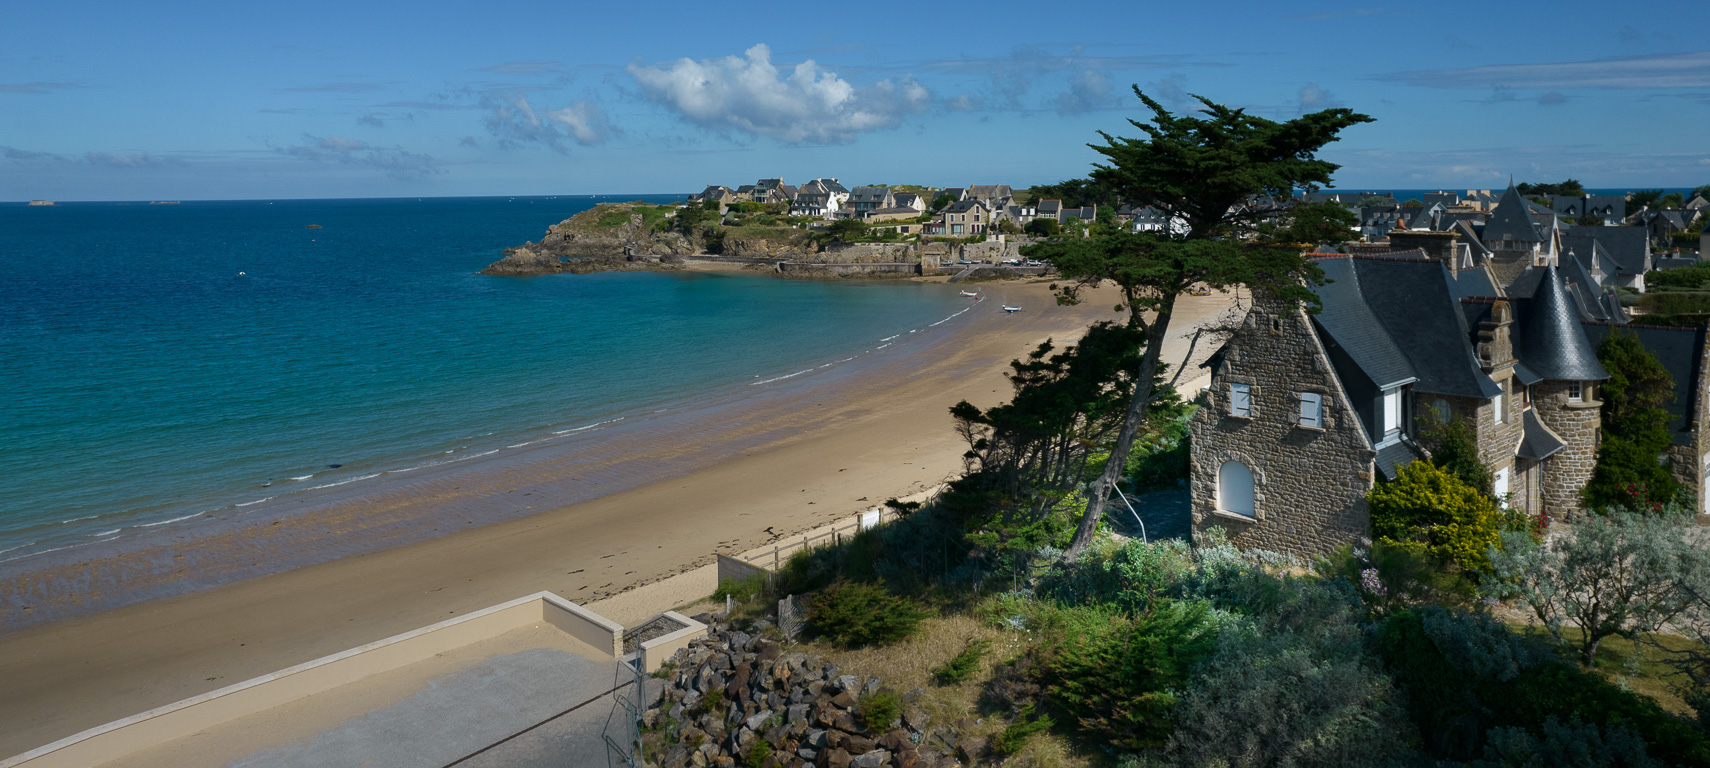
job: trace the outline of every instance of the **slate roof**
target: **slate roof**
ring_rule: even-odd
[[[1584,323],[1583,329],[1594,345],[1618,329],[1635,333],[1645,348],[1654,353],[1673,379],[1675,396],[1673,401],[1662,405],[1671,415],[1669,429],[1673,443],[1679,445],[1691,444],[1691,415],[1695,412],[1701,384],[1698,375],[1701,359],[1705,351],[1706,331],[1701,328],[1684,328],[1638,325],[1619,326],[1606,323]]]
[[[1608,379],[1608,374],[1597,359],[1593,347],[1580,327],[1580,312],[1554,265],[1549,263],[1543,269],[1531,298],[1522,300],[1517,316],[1518,324],[1515,347],[1515,356],[1543,379],[1562,381]]]
[[[958,202],[967,197],[967,192],[965,188],[946,188],[939,194],[951,196],[953,202]]]
[[[1014,197],[1010,185],[999,184],[997,185],[971,185],[967,188],[971,196],[992,200]]]
[[[1454,286],[1454,294],[1456,298],[1477,297],[1498,297],[1502,294],[1496,287],[1489,271],[1481,267],[1477,267],[1469,269],[1462,269],[1451,278]]]
[[[1390,386],[1407,374],[1417,378],[1416,391],[1489,399],[1502,392],[1480,368],[1469,341],[1470,331],[1444,264],[1422,258],[1368,257],[1334,257],[1315,260],[1333,282],[1314,288],[1323,300],[1323,309],[1315,318],[1327,333],[1380,386]],[[1397,355],[1406,367],[1396,362]]]
[[[1538,231],[1529,209],[1530,202],[1521,196],[1514,187],[1510,186],[1506,191],[1487,222],[1482,233],[1482,241],[1489,242],[1506,240],[1522,242],[1542,242],[1544,239]]]
[[[1038,200],[1037,208],[1040,216],[1047,216],[1056,217],[1062,209],[1062,201],[1053,199]]]
[[[1589,236],[1602,245],[1615,269],[1615,273],[1621,275],[1642,274],[1648,265],[1649,232],[1645,227],[1571,226],[1565,230],[1569,237]]]
[[[986,208],[985,204],[981,201],[976,199],[968,199],[955,202],[944,208],[942,212],[949,213],[964,213],[972,210],[977,207],[982,208]]]
[[[1317,261],[1327,279],[1325,284],[1314,289],[1322,301],[1322,310],[1311,317],[1322,332],[1329,336],[1381,390],[1419,379],[1411,363],[1381,326],[1362,294],[1353,258],[1328,258]]]
[[[1522,414],[1523,437],[1517,452],[1517,457],[1535,460],[1541,460],[1563,450],[1565,444],[1544,426],[1534,410],[1528,408]]]
[[[1415,460],[1424,459],[1423,455],[1407,442],[1399,441],[1378,449],[1375,464],[1388,480],[1394,480],[1397,475],[1397,469]]]
[[[858,203],[882,203],[889,194],[888,186],[856,186],[847,201],[851,204]]]

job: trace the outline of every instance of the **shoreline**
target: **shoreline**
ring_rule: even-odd
[[[746,551],[847,516],[891,497],[924,490],[960,472],[963,447],[952,429],[947,407],[964,398],[986,407],[1008,399],[1007,365],[1048,337],[1069,342],[1094,320],[1117,318],[1103,292],[1079,307],[1057,307],[1044,283],[983,283],[991,313],[971,312],[964,327],[910,350],[909,355],[820,387],[815,376],[792,379],[793,403],[733,419],[726,426],[745,428],[750,444],[719,452],[720,440],[711,439],[708,463],[596,498],[411,543],[0,634],[0,677],[11,694],[0,701],[0,754],[16,754],[99,724],[536,591],[548,590],[585,604],[700,568],[717,552]],[[653,450],[635,460],[656,463],[685,455],[672,432],[636,436]],[[494,478],[495,499],[527,477],[521,468],[508,468]],[[996,311],[998,302],[1023,304],[1029,311],[1009,316]],[[418,507],[422,499],[399,497],[390,504]],[[1204,319],[1182,313],[1183,329]]]
[[[921,366],[909,359],[962,333],[977,303],[970,303],[947,316],[840,358],[811,361],[804,370],[781,369],[764,379],[718,385],[707,394],[640,405],[600,415],[597,422],[550,432],[500,436],[460,457],[391,467],[367,467],[358,476],[170,519],[123,525],[121,535],[0,561],[0,634],[348,557],[358,556],[591,500],[708,467],[727,454],[753,449],[769,439],[767,422],[801,410],[798,401],[895,366]],[[660,451],[661,435],[677,438],[672,451]]]

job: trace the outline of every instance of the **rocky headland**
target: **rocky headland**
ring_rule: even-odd
[[[662,216],[662,207],[642,204],[598,205],[552,226],[540,240],[505,250],[505,257],[481,270],[482,274],[512,276],[628,270],[675,269],[673,262],[683,256],[701,252],[703,244],[679,232],[661,230],[653,226]]]

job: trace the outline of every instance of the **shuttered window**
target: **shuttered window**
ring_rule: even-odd
[[[1315,393],[1301,393],[1300,398],[1300,418],[1299,425],[1307,427],[1322,428],[1322,395]]]
[[[1231,383],[1229,387],[1230,407],[1230,415],[1246,417],[1251,417],[1251,405],[1250,386],[1246,384]]]

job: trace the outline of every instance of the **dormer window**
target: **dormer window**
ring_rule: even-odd
[[[1382,418],[1380,443],[1386,445],[1399,439],[1402,425],[1402,405],[1401,392],[1399,388],[1395,388],[1383,391],[1381,399]]]
[[[1567,386],[1567,396],[1569,402],[1584,402],[1584,390],[1583,383],[1579,381],[1570,381]]]

